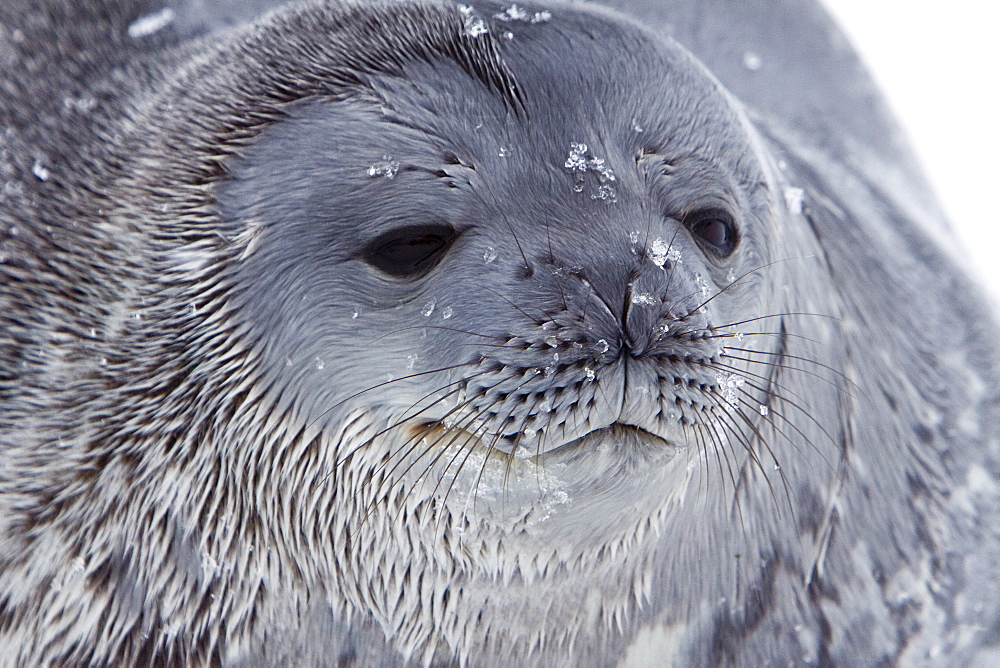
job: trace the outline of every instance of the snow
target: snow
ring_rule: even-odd
[[[139,39],[150,36],[158,32],[170,24],[175,19],[175,13],[171,8],[167,7],[153,13],[142,16],[133,21],[127,28],[127,32],[130,38]]]

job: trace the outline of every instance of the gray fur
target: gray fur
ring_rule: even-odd
[[[257,18],[271,3],[174,3],[172,23],[149,35],[129,36],[128,27],[160,5],[118,0],[111,2],[9,2],[0,7],[0,170],[0,663],[305,665],[437,663],[623,664],[904,663],[968,661],[996,638],[1000,412],[996,319],[968,279],[909,152],[855,58],[811,2],[769,4],[773,20],[727,17],[727,1],[626,5],[646,29],[607,9],[582,5],[525,6],[526,18],[498,4],[300,4]],[[431,271],[412,280],[389,277],[365,258],[373,240],[403,225],[448,226],[459,235]],[[691,213],[709,206],[731,211],[741,239],[732,257],[714,258],[688,226]],[[748,48],[761,57],[760,70],[740,69]]]

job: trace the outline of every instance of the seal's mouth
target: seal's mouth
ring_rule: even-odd
[[[593,429],[579,436],[558,441],[554,439],[547,441],[544,437],[528,438],[522,433],[499,435],[474,434],[472,430],[450,427],[434,422],[424,422],[414,426],[414,434],[445,449],[456,447],[478,451],[488,459],[496,459],[506,461],[513,459],[536,464],[565,463],[604,457],[649,458],[659,461],[665,456],[672,458],[674,454],[685,449],[686,445],[653,433],[639,426],[616,421],[603,427]]]
[[[512,454],[519,459],[540,460],[544,458],[572,456],[589,452],[640,446],[652,448],[677,449],[681,446],[637,426],[618,422],[614,422],[604,427],[592,430],[578,437],[558,443],[546,443],[537,439],[533,442],[525,442],[520,434],[503,435],[492,448],[508,456]]]

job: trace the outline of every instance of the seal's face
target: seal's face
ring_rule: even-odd
[[[525,25],[504,46],[503,57],[524,94],[520,106],[507,106],[453,63],[410,64],[402,77],[372,77],[370,98],[301,101],[245,150],[218,194],[225,218],[255,225],[259,238],[241,267],[242,309],[264,353],[264,371],[277,405],[292,406],[303,422],[324,428],[329,450],[325,461],[343,548],[369,570],[387,550],[398,562],[444,560],[452,571],[509,572],[526,563],[544,573],[547,559],[581,559],[612,546],[631,545],[703,475],[698,461],[718,462],[721,471],[753,456],[758,423],[767,415],[771,378],[767,358],[779,354],[783,337],[763,323],[772,284],[758,271],[773,256],[774,197],[751,135],[727,96],[686,52],[626,27],[569,15],[556,25]],[[760,333],[754,355],[739,351],[748,321]],[[425,529],[395,531],[396,518],[412,514]],[[583,34],[592,40],[583,54],[574,47]]]

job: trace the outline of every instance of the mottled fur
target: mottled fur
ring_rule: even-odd
[[[470,12],[438,4],[305,4],[236,29],[191,36],[171,27],[141,38],[128,37],[128,25],[160,7],[147,2],[16,2],[0,6],[0,664],[161,664],[642,663],[734,664],[964,661],[995,635],[1000,480],[1000,370],[995,319],[961,271],[961,263],[907,207],[916,178],[872,180],[896,154],[822,136],[754,100],[741,105],[680,47],[600,9],[555,5],[550,23],[498,19],[503,6],[481,3]],[[462,233],[437,271],[411,284],[386,279],[362,262],[360,249],[392,225],[445,220]],[[507,419],[561,442],[616,424],[624,454],[585,440],[574,454],[526,463],[476,451],[469,442],[500,443]],[[731,262],[708,260],[680,222],[709,195],[738,213],[741,246]],[[595,162],[577,183],[564,164],[572,140],[614,168],[612,202]],[[668,276],[654,261],[656,237],[684,254]],[[741,395],[724,389],[734,375],[746,382]],[[689,446],[667,456],[665,441]],[[385,179],[379,161],[400,170]]]

